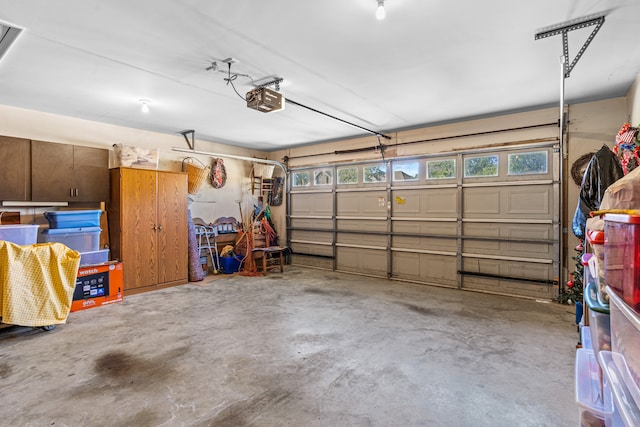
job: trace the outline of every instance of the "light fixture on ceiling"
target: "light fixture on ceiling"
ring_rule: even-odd
[[[146,114],[149,113],[149,107],[150,101],[145,99],[140,99],[139,101],[141,104],[141,111]]]
[[[378,20],[382,20],[385,19],[386,14],[384,4],[384,0],[378,0],[377,3],[376,17]]]

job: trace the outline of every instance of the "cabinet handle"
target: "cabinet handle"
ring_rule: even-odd
[[[70,188],[70,197],[73,197],[74,195],[74,189],[72,188]]]
[[[76,189],[74,189],[75,195],[77,197],[79,197],[79,191],[76,187]]]
[[[154,231],[157,230],[157,227],[155,223],[153,226],[153,229]]]
[[[159,225],[158,227],[158,231],[159,229],[161,232],[162,228],[162,225]]]

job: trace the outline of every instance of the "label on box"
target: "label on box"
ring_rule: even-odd
[[[76,283],[71,309],[71,312],[121,301],[123,300],[123,267],[121,262],[109,262],[109,263],[80,267],[77,274]]]

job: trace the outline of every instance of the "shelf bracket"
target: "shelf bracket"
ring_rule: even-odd
[[[195,130],[185,130],[178,133],[182,134],[188,146],[191,150],[195,150]],[[191,136],[191,140],[190,142],[187,136],[189,133]]]

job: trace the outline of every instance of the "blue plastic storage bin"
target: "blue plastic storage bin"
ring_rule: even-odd
[[[228,274],[234,273],[238,272],[241,264],[242,258],[236,257],[220,257],[220,262],[223,273]]]
[[[50,229],[76,228],[85,227],[99,227],[100,225],[101,210],[69,210],[67,211],[50,211],[44,212],[44,216],[48,220]]]
[[[62,243],[74,250],[80,252],[90,252],[99,250],[100,242],[100,237],[101,227],[88,227],[86,228],[74,228],[52,229],[47,229],[43,230],[39,240],[42,242],[57,242]]]

